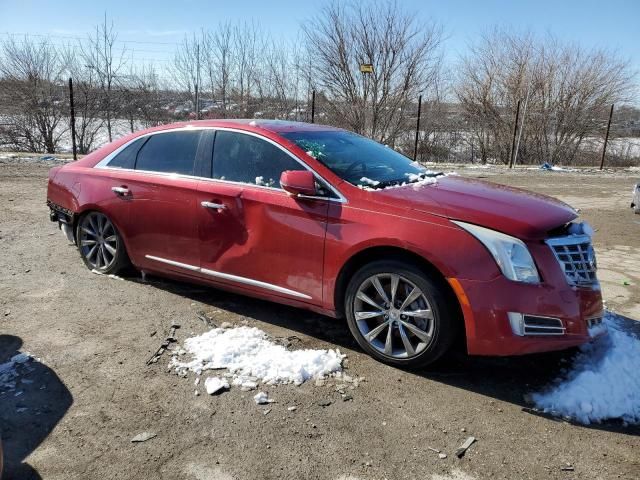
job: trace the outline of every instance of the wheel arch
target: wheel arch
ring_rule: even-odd
[[[108,217],[116,228],[123,242],[127,256],[131,261],[130,250],[127,237],[124,233],[120,223],[115,220],[107,211],[96,204],[85,204],[77,209],[74,213],[73,218],[73,233],[75,242],[77,246],[77,231],[78,223],[82,217],[91,212],[98,212]]]
[[[463,312],[457,296],[444,274],[431,262],[419,254],[403,248],[394,246],[372,246],[359,251],[350,257],[342,267],[337,277],[334,290],[334,304],[336,312],[339,317],[344,317],[344,304],[347,286],[351,278],[360,268],[373,261],[382,259],[389,260],[397,260],[415,265],[441,287],[451,305],[456,309],[456,328],[463,336],[466,343],[465,325]]]

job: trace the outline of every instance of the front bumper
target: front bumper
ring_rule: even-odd
[[[593,339],[588,330],[589,320],[603,316],[603,305],[600,290],[567,287],[560,289],[543,284],[537,285],[523,284],[511,281],[503,277],[499,277],[491,281],[484,282],[449,279],[458,297],[464,296],[461,302],[465,322],[468,353],[474,355],[506,356],[567,349],[583,344]],[[558,318],[562,321],[565,330],[562,335],[534,335],[518,336],[513,332],[508,316],[508,312],[518,312],[530,315]]]

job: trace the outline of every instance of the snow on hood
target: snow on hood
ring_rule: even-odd
[[[557,416],[567,416],[584,424],[597,423],[611,419],[620,419],[629,424],[640,424],[640,347],[640,340],[622,328],[616,315],[607,311],[603,323],[608,331],[608,335],[599,338],[592,343],[582,346],[579,354],[574,358],[572,367],[546,391],[530,396],[539,409]]]
[[[386,204],[402,205],[417,211],[429,213],[479,225],[506,233],[522,239],[543,237],[548,231],[568,223],[577,217],[576,210],[564,203],[551,197],[511,187],[479,180],[450,175],[436,178],[438,181],[416,187],[410,184],[405,187],[378,191],[375,199]]]

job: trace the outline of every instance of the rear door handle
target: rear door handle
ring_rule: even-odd
[[[226,205],[218,203],[210,202],[206,201],[202,201],[201,204],[202,207],[217,210],[221,210],[226,209]]]
[[[128,196],[132,193],[131,192],[127,187],[123,186],[115,186],[111,188],[114,193],[121,196]]]

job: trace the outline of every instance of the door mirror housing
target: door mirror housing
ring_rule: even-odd
[[[308,170],[289,170],[287,171],[283,171],[280,178],[280,185],[285,191],[294,196],[304,195],[307,196],[313,196],[317,195],[317,191],[316,187],[315,178],[312,172]]]

